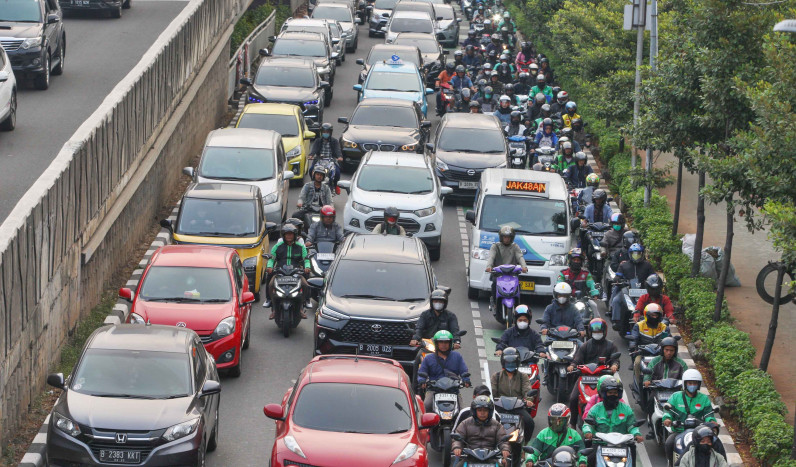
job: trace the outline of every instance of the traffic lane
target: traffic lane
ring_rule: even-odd
[[[49,90],[39,92],[23,82],[19,83],[17,128],[13,131],[0,135],[0,222],[4,220],[22,196],[48,166],[66,142],[120,80],[133,68],[153,42],[188,2],[182,1],[133,1],[132,9],[124,10],[122,19],[110,19],[94,15],[68,16],[65,20],[67,43],[66,65],[64,75],[52,77]]]

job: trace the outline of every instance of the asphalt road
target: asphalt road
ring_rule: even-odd
[[[34,90],[28,83],[19,83],[17,126],[14,131],[0,135],[0,223],[4,220],[22,196],[53,160],[63,145],[72,135],[81,123],[94,111],[113,88],[135,65],[158,36],[186,5],[187,1],[155,0],[133,0],[132,8],[124,11],[121,20],[93,15],[68,16],[65,21],[67,42],[66,66],[63,76],[52,76],[50,89],[43,91]]]
[[[250,348],[243,353],[243,375],[238,379],[224,378],[221,402],[219,446],[216,451],[207,455],[208,466],[248,465],[265,465],[269,460],[274,437],[274,422],[263,416],[262,407],[267,404],[281,402],[283,395],[293,384],[300,371],[313,356],[312,319],[304,320],[289,338],[283,338],[273,321],[268,320],[266,311],[257,303],[254,311]],[[488,301],[471,302],[466,295],[465,257],[467,243],[459,228],[463,222],[462,205],[445,203],[441,260],[433,264],[439,283],[452,287],[449,309],[457,313],[461,328],[467,331],[460,350],[471,371],[474,385],[483,384],[482,369],[487,362],[489,375],[500,369],[499,359],[493,356],[494,348],[490,338],[500,335],[501,327],[488,310]],[[337,123],[337,116],[349,116],[356,104],[356,93],[349,87],[356,83],[360,67],[355,64],[355,58],[365,57],[370,47],[384,40],[376,38],[368,38],[366,26],[360,26],[359,49],[354,53],[348,53],[346,62],[337,70],[335,99],[325,111],[325,120],[335,125],[335,138],[342,130],[342,125]],[[662,450],[653,441],[647,441],[644,449],[639,449],[639,465],[650,466],[666,465]],[[632,378],[632,369],[624,342],[620,342],[616,333],[610,331],[609,336],[623,351],[621,377],[627,388]],[[536,434],[547,425],[546,413],[553,402],[552,397],[543,386],[541,406],[536,417]],[[545,297],[530,301],[534,317],[539,319],[550,299]],[[344,190],[334,201],[341,219],[346,195]],[[432,450],[430,456],[430,466],[442,465],[440,455]],[[294,187],[291,191],[291,211],[300,190]],[[429,118],[436,124],[439,119],[433,116],[433,95],[430,101]],[[466,404],[471,400],[472,390],[465,389],[463,395]],[[638,417],[643,416],[636,405],[632,403]],[[462,34],[466,34],[467,26],[462,23]],[[538,324],[532,323],[533,328],[538,330]],[[631,397],[628,389],[625,398]]]

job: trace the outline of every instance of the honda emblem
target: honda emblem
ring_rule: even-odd
[[[476,170],[470,169],[466,171],[469,176],[474,176],[476,172],[474,171]]]
[[[184,328],[186,327],[186,323],[184,322],[177,322],[176,325],[176,327],[180,327]]]
[[[128,435],[125,433],[116,433],[115,438],[117,444],[126,444],[127,442]]]
[[[383,327],[382,325],[378,324],[373,324],[371,327],[372,331],[378,333],[379,333],[382,331]]]

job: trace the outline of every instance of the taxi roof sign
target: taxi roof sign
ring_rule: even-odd
[[[385,60],[384,63],[390,65],[401,65],[405,64],[403,62],[398,55],[392,55],[389,60]]]
[[[549,198],[548,186],[547,182],[540,181],[504,179],[501,194],[522,194]]]

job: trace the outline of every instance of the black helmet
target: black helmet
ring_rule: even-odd
[[[473,390],[474,397],[481,396],[479,395],[491,396],[491,392],[488,386],[481,384],[483,385],[475,386]]]
[[[465,48],[466,53],[467,52],[470,52],[474,51],[474,46],[472,44],[468,44]],[[470,31],[473,33],[475,32]]]
[[[298,229],[293,224],[289,223],[285,223],[282,225],[281,234],[282,238],[284,239],[285,234],[290,233],[294,234],[294,241],[296,240],[297,232],[298,234]]]
[[[710,438],[712,446],[715,434],[713,430],[709,425],[705,424],[700,424],[694,431],[694,443],[697,445],[701,444],[701,440],[705,438]]]
[[[523,41],[521,44],[521,49],[525,50],[526,49],[531,47],[531,43],[527,41]]]
[[[501,238],[508,236],[513,243],[515,236],[515,231],[513,227],[509,226],[504,226],[499,229],[499,239],[503,239]]]
[[[624,226],[626,221],[624,215],[621,213],[614,213],[611,217],[611,222],[609,222],[613,225],[617,225]]]
[[[516,348],[512,347],[508,347],[503,350],[500,358],[501,366],[504,370],[511,372],[517,371],[519,367],[520,361],[519,354]]]
[[[545,118],[542,123],[543,128],[544,127],[549,126],[553,127],[553,122],[551,118]],[[545,105],[547,105],[546,103]]]
[[[673,337],[669,336],[661,340],[660,344],[661,350],[666,347],[674,347],[676,352],[677,351],[678,345],[677,340]]]
[[[520,111],[516,110],[515,110],[510,113],[510,116],[512,123],[518,123],[521,121],[521,117],[522,115]]]
[[[577,455],[572,447],[568,446],[560,446],[553,451],[548,465],[552,467],[575,467],[577,464]]]
[[[476,100],[471,100],[469,106],[471,108],[480,108],[481,104]]]
[[[608,391],[613,390],[618,390],[619,399],[621,399],[623,395],[623,388],[621,384],[617,380],[614,376],[609,376],[603,380],[600,386],[599,394],[603,401],[606,399],[606,395]]]
[[[323,175],[323,179],[321,180],[325,179],[328,174],[328,173],[327,169],[319,164],[316,164],[312,171],[312,177],[314,181],[315,175],[316,173],[320,173]]]
[[[595,189],[593,193],[592,198],[595,203],[599,200],[603,201],[604,203],[607,199],[607,194],[605,190],[601,189]]]
[[[468,36],[474,36],[476,34],[474,29],[470,29],[469,31],[468,29]],[[470,47],[472,46],[467,46]]]
[[[325,122],[327,123],[323,123],[321,127],[321,133],[327,132],[331,134],[333,130],[333,127],[331,123]]]
[[[659,295],[662,290],[663,283],[660,277],[656,274],[652,274],[647,277],[645,282],[647,291],[650,295],[654,297]]]
[[[444,290],[440,289],[435,289],[430,296],[430,300],[433,306],[433,301],[443,301],[444,303],[443,310],[447,306],[448,302],[448,294]]]
[[[390,206],[391,207],[387,207],[384,211],[384,216],[385,220],[390,217],[393,217],[397,219],[400,217],[400,212],[396,207]]]
[[[504,93],[508,93],[508,91],[512,91],[514,90],[514,86],[512,83],[508,83],[504,85]]]
[[[462,65],[458,65],[457,67],[456,65],[455,72],[458,73],[463,73],[466,71],[464,66]]]
[[[633,244],[638,243],[639,239],[635,231],[628,231],[623,234],[623,238],[622,243],[624,249],[629,249]]]
[[[448,71],[452,71],[454,70],[456,65],[455,64],[454,62],[447,62],[445,65],[446,70]]]
[[[543,56],[539,61],[541,63],[548,63],[549,61],[549,59],[548,58]]]
[[[485,423],[489,424],[494,414],[494,404],[490,397],[485,395],[479,395],[473,399],[470,406],[471,412],[472,417],[475,423],[479,425],[483,423],[478,419],[476,411],[479,408],[485,408],[489,410],[488,416]]]
[[[571,125],[574,127],[579,126],[581,126],[583,122],[581,118],[576,118],[571,121]]]

